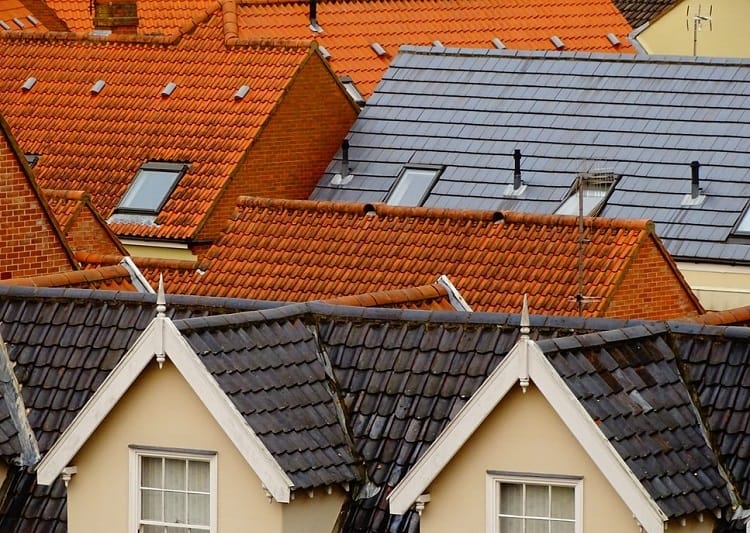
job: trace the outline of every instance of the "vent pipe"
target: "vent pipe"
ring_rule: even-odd
[[[342,162],[341,175],[344,177],[348,176],[351,174],[349,158],[349,142],[346,138],[342,142]]]
[[[692,174],[691,187],[691,198],[696,199],[700,196],[701,190],[699,181],[700,167],[700,161],[692,161],[690,165],[691,165]]]
[[[521,153],[520,149],[515,149],[513,154],[514,160],[514,184],[513,186],[515,190],[519,190],[523,183],[521,177]]]
[[[309,0],[309,28],[313,31],[317,33],[321,33],[323,31],[322,27],[318,24],[317,17],[317,0]]]

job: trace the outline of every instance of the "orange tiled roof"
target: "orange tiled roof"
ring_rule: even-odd
[[[446,287],[438,283],[427,285],[382,291],[337,297],[326,300],[326,303],[345,306],[368,307],[432,310],[446,310],[455,311],[456,309],[450,301]]]
[[[318,35],[309,29],[309,2],[305,0],[237,0],[237,18],[240,37],[315,38],[331,55],[329,62],[339,76],[350,75],[365,97],[371,94],[401,44],[428,45],[437,40],[447,47],[493,48],[492,39],[497,37],[510,49],[537,50],[556,50],[549,37],[555,35],[564,42],[566,51],[634,52],[626,37],[633,29],[610,0],[450,0],[355,0],[319,1],[317,5],[317,19],[324,32]],[[370,46],[374,41],[384,47],[388,54],[379,58]],[[614,47],[605,36],[609,33],[615,34],[623,44]]]
[[[199,280],[202,273],[200,269],[201,263],[197,261],[192,261],[142,257],[129,257],[154,290],[158,287],[159,275],[163,276],[166,287],[191,284]],[[104,266],[118,265],[123,259],[123,255],[90,253],[77,253],[76,258],[85,269],[95,269]]]
[[[708,325],[725,326],[746,326],[750,325],[750,305],[736,308],[719,311],[710,311],[698,316],[685,316],[684,320]]]
[[[0,19],[9,29],[0,24],[0,34],[9,31],[38,32],[57,31],[63,31],[68,28],[42,0],[3,0],[0,4]]]
[[[527,293],[534,313],[577,314],[575,296],[578,292],[578,229],[576,217],[481,211],[458,211],[430,208],[407,208],[391,206],[243,198],[226,232],[206,255],[207,270],[197,283],[168,286],[170,292],[283,301],[305,301],[427,284],[445,273],[475,311],[516,311],[521,308],[523,293]],[[650,222],[587,218],[584,269],[585,295],[593,297],[584,311],[587,316],[601,315],[642,245],[650,238],[659,244]]]
[[[42,154],[35,168],[39,182],[46,188],[86,190],[102,216],[108,219],[142,164],[150,160],[192,162],[153,224],[112,223],[111,227],[118,235],[145,238],[190,239],[210,211],[234,169],[306,58],[314,52],[310,46],[286,41],[242,41],[225,33],[224,14],[216,2],[216,10],[202,13],[172,37],[113,36],[107,39],[86,38],[75,34],[23,35],[0,35],[0,94],[0,108],[25,151]],[[243,83],[252,88],[244,99],[235,101],[234,94]],[[170,97],[161,97],[162,88],[169,82],[177,83],[177,88]],[[99,95],[91,94],[91,86],[101,78],[107,84]],[[22,90],[22,84],[31,76],[38,80],[31,90]]]
[[[118,265],[99,267],[99,268],[52,274],[27,278],[17,278],[0,281],[0,284],[40,287],[54,287],[85,288],[101,290],[116,290],[132,292],[136,290],[131,281],[130,274],[125,267]]]

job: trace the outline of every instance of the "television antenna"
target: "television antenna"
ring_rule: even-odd
[[[690,13],[691,9],[690,5],[687,6],[686,19],[687,30],[690,31],[690,24],[692,20],[693,42],[693,56],[697,56],[698,32],[703,30],[703,27],[707,22],[709,31],[712,31],[712,5],[709,5],[709,11],[707,15],[701,13],[702,9],[701,3],[697,7],[692,17]]]

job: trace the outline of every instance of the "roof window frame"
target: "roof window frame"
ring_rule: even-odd
[[[183,162],[147,161],[139,167],[138,171],[125,192],[122,196],[114,212],[120,214],[158,215],[165,204],[189,168],[189,163]],[[137,193],[136,187],[140,187],[143,185],[138,181],[142,179],[147,179],[143,171],[159,172],[172,174],[172,181],[155,208],[147,207],[133,207],[125,203],[133,203],[133,199],[129,198],[132,194],[134,197]]]
[[[436,165],[410,165],[403,167],[399,175],[389,190],[384,200],[385,204],[399,206],[422,206],[430,194],[443,171],[445,167]],[[419,202],[415,204],[392,203],[394,195],[398,190],[403,181],[410,172],[429,172],[433,173],[427,185],[424,189],[419,199]]]
[[[555,209],[554,214],[565,216],[579,216],[577,208],[575,213],[560,213],[560,210],[572,199],[578,197],[579,185],[579,178],[583,176],[597,179],[608,180],[610,181],[608,189],[597,203],[588,212],[584,212],[582,216],[589,217],[594,217],[598,216],[604,207],[622,176],[611,172],[594,171],[578,174],[569,189],[564,198]]]
[[[743,210],[732,228],[730,235],[734,237],[738,237],[744,239],[750,238],[750,201],[749,199]],[[747,228],[746,230],[740,229],[743,226],[743,222],[746,222]]]

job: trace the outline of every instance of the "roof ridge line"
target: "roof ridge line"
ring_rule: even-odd
[[[556,352],[581,347],[590,347],[619,342],[630,342],[634,340],[657,336],[671,331],[668,321],[644,321],[641,323],[637,323],[613,329],[568,335],[564,337],[560,337],[538,340],[537,344],[544,353]]]

